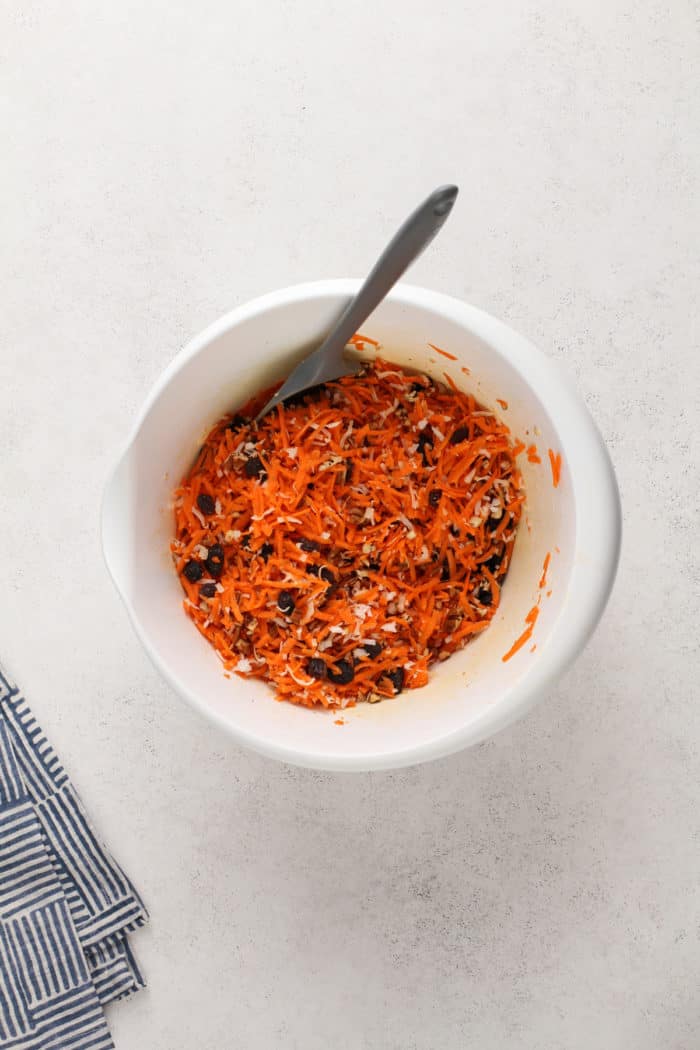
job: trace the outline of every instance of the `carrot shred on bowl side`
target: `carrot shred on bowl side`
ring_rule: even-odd
[[[360,351],[364,351],[367,345],[371,346],[375,348],[379,346],[379,342],[371,338],[360,333],[356,333],[348,342]]]
[[[311,707],[345,708],[365,699],[372,702],[427,683],[429,666],[459,649],[488,626],[497,609],[525,498],[508,428],[470,395],[376,358],[358,375],[331,382],[277,408],[258,424],[251,420],[270,392],[259,395],[235,416],[222,418],[209,433],[195,463],[175,493],[175,536],[171,551],[185,594],[184,609],[219,654],[225,669],[270,681],[278,698]]]
[[[539,608],[536,606],[530,610],[525,619],[525,621],[528,625],[522,634],[516,640],[506,654],[502,655],[502,661],[506,662],[512,658],[529,640],[532,636],[535,624],[539,614]]]
[[[554,453],[553,449],[548,449],[548,454],[552,473],[553,487],[557,488],[560,482],[562,461],[561,453]]]
[[[458,360],[457,356],[433,344],[429,343],[427,345],[432,349],[446,358],[452,361],[456,361]]]

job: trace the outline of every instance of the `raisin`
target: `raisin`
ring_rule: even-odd
[[[236,414],[232,419],[227,425],[227,429],[234,432],[240,429],[248,424],[248,420],[240,414]]]
[[[302,551],[309,552],[315,552],[319,550],[319,544],[315,541],[304,538],[298,541],[298,545]]]
[[[503,519],[502,517],[497,518],[495,517],[489,517],[485,524],[486,530],[491,533],[495,532],[497,530]]]
[[[268,559],[273,552],[274,548],[272,544],[265,542],[261,547],[258,553],[263,559],[266,563]]]
[[[257,477],[264,473],[264,466],[259,456],[253,455],[246,461],[244,469],[246,476],[251,477]]]
[[[186,564],[183,570],[183,574],[190,582],[195,583],[199,581],[203,575],[203,570],[200,564],[194,560],[189,560]]]
[[[321,567],[316,564],[307,564],[305,570],[307,574],[318,577],[320,575]]]
[[[430,492],[429,498],[429,502],[431,506],[436,507],[439,503],[442,496],[442,489],[436,488]]]
[[[440,577],[442,581],[448,581],[450,578],[450,568],[447,559],[445,559],[442,564],[441,573]]]
[[[215,501],[213,497],[206,493],[200,493],[197,498],[197,505],[202,514],[207,515],[213,514],[215,510]]]
[[[503,554],[496,553],[489,558],[485,563],[486,567],[492,575],[496,576],[500,574],[502,570],[502,566]]]
[[[476,598],[483,606],[491,606],[493,601],[493,596],[490,587],[486,584],[481,584],[476,593]]]
[[[459,426],[453,433],[450,439],[450,445],[460,444],[469,438],[469,429],[465,426]]]
[[[327,673],[327,667],[323,659],[317,658],[311,658],[306,665],[306,672],[312,677],[320,680],[325,678]]]
[[[348,660],[342,659],[335,664],[337,670],[328,669],[328,676],[331,681],[336,684],[347,684],[353,680],[354,676],[354,668]]]
[[[218,543],[209,548],[208,556],[206,562],[206,566],[207,570],[212,577],[216,578],[220,577],[223,571],[224,563],[224,554],[222,546]]]
[[[201,597],[206,598],[213,598],[216,594],[216,584],[212,582],[208,582],[201,585],[200,589],[200,593]]]
[[[405,671],[401,666],[390,671],[386,672],[386,676],[391,680],[396,695],[402,692],[404,686],[405,676]]]
[[[284,590],[280,592],[277,601],[278,608],[284,615],[289,615],[295,610],[295,602],[293,596],[289,591]]]
[[[331,569],[325,566],[320,569],[319,577],[330,585],[326,589],[324,597],[328,599],[333,595],[338,588],[339,585],[336,576]]]
[[[427,467],[430,465],[430,461],[426,453],[426,448],[428,447],[432,448],[434,443],[431,435],[427,434],[423,430],[419,435],[417,445],[418,443],[418,450],[420,453],[423,461],[423,465]]]
[[[382,649],[381,645],[377,642],[373,640],[362,642],[361,647],[370,659],[375,659],[381,653]]]

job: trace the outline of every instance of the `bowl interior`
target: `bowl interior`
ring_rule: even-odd
[[[508,422],[514,436],[536,445],[540,464],[519,457],[527,492],[527,504],[498,613],[488,630],[448,661],[435,666],[428,686],[376,705],[361,705],[342,714],[317,711],[275,702],[269,687],[260,682],[224,677],[219,659],[182,611],[182,592],[168,553],[172,530],[171,495],[210,426],[225,412],[235,409],[256,391],[285,376],[307,349],[319,343],[346,301],[347,293],[332,289],[305,297],[267,303],[222,321],[192,343],[164,377],[108,487],[103,512],[103,536],[108,563],[144,644],[163,673],[182,694],[246,743],[266,753],[320,767],[351,768],[397,765],[451,749],[450,740],[471,743],[508,719],[522,680],[544,656],[566,605],[576,545],[576,507],[562,434],[536,390],[542,387],[531,378],[543,362],[528,360],[528,343],[485,315],[465,307],[457,315],[397,292],[380,306],[362,332],[379,343],[382,357],[442,379],[444,372]],[[526,628],[526,615],[536,605],[540,611],[531,638],[510,660],[501,659]],[[555,490],[548,455],[548,448],[563,453],[562,482]],[[540,585],[546,555],[551,557],[545,586]],[[458,358],[452,361],[433,349],[437,346]]]

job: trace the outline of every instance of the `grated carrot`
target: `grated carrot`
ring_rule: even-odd
[[[377,341],[360,333],[356,333],[349,341],[349,344],[353,346],[360,351],[364,351],[366,344],[376,348],[380,345]]]
[[[459,359],[455,355],[449,352],[444,350],[433,344],[429,343],[427,345],[432,349],[446,358],[453,361],[457,361]]]
[[[502,582],[508,569],[524,502],[521,476],[514,462],[508,428],[467,394],[377,359],[359,373],[327,384],[279,407],[257,424],[252,418],[269,395],[269,390],[215,425],[175,495],[175,535],[171,553],[185,593],[185,611],[218,653],[226,670],[272,682],[278,698],[311,707],[343,708],[425,685],[431,664],[452,654],[487,627],[498,607]]]
[[[554,453],[552,449],[548,449],[548,454],[550,462],[552,474],[553,484],[554,488],[557,488],[560,482],[561,474],[562,458],[560,453]]]
[[[539,588],[542,589],[546,586],[547,573],[551,558],[551,554],[552,553],[548,552],[545,557],[543,565],[543,569],[541,578],[539,582]]]
[[[502,656],[502,661],[506,662],[528,642],[532,635],[534,630],[534,626],[539,614],[539,608],[535,605],[526,616],[525,621],[528,625],[525,630],[516,640],[506,654]]]

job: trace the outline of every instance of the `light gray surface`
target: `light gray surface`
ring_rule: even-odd
[[[700,1044],[700,699],[698,695],[698,443],[697,286],[698,102],[691,66],[698,53],[693,3],[334,3],[78,3],[5,3],[0,21],[3,235],[0,447],[2,451],[0,652],[22,682],[104,834],[151,904],[152,925],[134,940],[151,988],[109,1012],[119,1050],[217,1050],[230,1047],[318,1050],[502,1050],[691,1050]],[[318,277],[362,274],[416,198],[447,179],[463,190],[449,225],[410,279],[465,298],[508,320],[572,369],[610,445],[619,472],[626,526],[619,583],[599,632],[575,668],[528,718],[473,752],[403,773],[350,777],[295,771],[240,751],[173,698],[138,647],[101,562],[96,519],[104,477],[149,385],[186,338],[235,304],[278,286]]]

